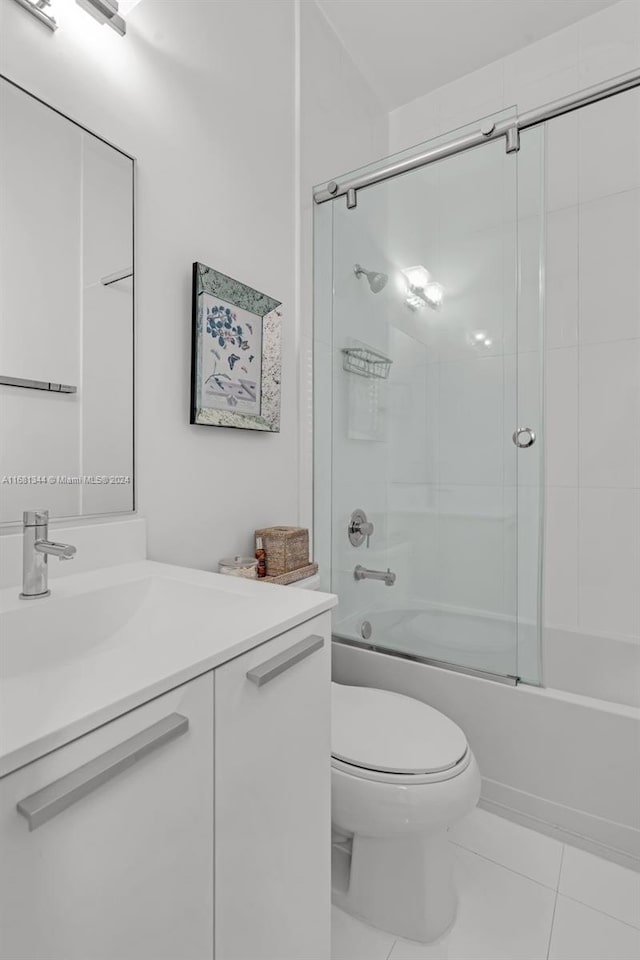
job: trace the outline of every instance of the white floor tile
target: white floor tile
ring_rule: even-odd
[[[455,854],[460,901],[457,919],[449,934],[436,943],[425,946],[409,941],[397,940],[389,960],[503,960],[545,960],[550,936],[555,895],[554,891],[458,847]]]
[[[549,960],[637,960],[640,955],[640,931],[579,903],[559,895],[556,907],[549,956]]]
[[[563,845],[558,841],[477,807],[474,811],[449,830],[449,838],[454,843],[553,889],[557,889]]]
[[[560,893],[624,922],[640,927],[640,874],[575,848],[566,846],[562,866],[559,889]]]
[[[332,931],[332,938],[331,956],[332,960],[387,960],[395,939],[393,935],[382,932],[354,918],[334,906],[331,913]]]

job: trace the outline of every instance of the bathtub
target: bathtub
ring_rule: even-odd
[[[444,669],[382,651],[401,648],[409,655],[452,661],[452,650],[472,657],[478,670],[495,668],[513,647],[513,632],[492,616],[473,623],[469,615],[414,607],[373,613],[338,621],[334,628],[333,676],[337,682],[389,689],[425,701],[453,719],[466,733],[482,774],[481,806],[631,868],[640,870],[640,720],[638,672],[640,648],[631,642],[582,637],[569,631],[544,631],[544,679],[575,688],[562,689],[553,686],[509,685]],[[370,621],[373,633],[368,641],[361,639],[362,620]],[[489,638],[490,620],[497,628]],[[490,640],[480,649],[479,638]]]
[[[577,631],[548,627],[543,630],[542,650],[543,676],[545,685],[551,688],[595,698],[602,701],[640,708],[640,642],[631,639],[589,635]]]
[[[389,652],[466,667],[484,673],[517,677],[523,681],[616,704],[640,708],[640,642],[630,639],[588,635],[567,629],[547,628],[543,629],[541,661],[538,656],[536,632],[533,624],[520,622],[518,629],[514,618],[481,611],[464,610],[416,601],[401,608],[375,610],[350,616],[334,623],[334,636],[338,639]],[[371,627],[366,640],[362,639],[365,622]]]

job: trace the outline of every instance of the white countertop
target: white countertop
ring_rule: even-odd
[[[0,777],[135,707],[334,607],[338,601],[333,595],[249,581],[145,560],[65,577],[53,581],[51,598],[21,602],[16,587],[0,590]]]

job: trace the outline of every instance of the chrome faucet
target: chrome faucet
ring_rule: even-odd
[[[23,516],[23,588],[20,594],[20,599],[34,599],[49,596],[51,592],[48,588],[48,555],[56,556],[61,560],[71,560],[76,552],[76,547],[68,544],[54,542],[48,539],[48,528],[49,514],[46,509],[36,511],[24,511]]]
[[[360,565],[356,565],[354,569],[354,579],[359,581],[361,580],[370,579],[384,581],[385,585],[390,586],[394,586],[396,579],[396,574],[388,568],[387,571],[378,571],[368,569]]]

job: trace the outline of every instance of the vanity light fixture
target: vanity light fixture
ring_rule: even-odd
[[[403,269],[401,271],[409,287],[420,289],[425,287],[431,278],[429,271],[424,267],[420,265]]]
[[[115,30],[119,35],[124,36],[126,33],[126,23],[122,16],[118,13],[119,7],[118,0],[76,0],[76,3],[97,20],[100,24],[107,24]]]
[[[408,306],[413,310],[417,310],[422,309],[426,305],[426,301],[421,297],[411,293],[407,293],[405,301]]]
[[[400,270],[405,280],[406,294],[405,303],[414,310],[421,308],[426,304],[436,310],[443,302],[443,286],[433,279],[427,269],[420,265]]]
[[[45,11],[51,6],[51,0],[16,0],[23,8],[27,10],[41,22],[47,26],[54,32],[58,27],[55,17]]]

